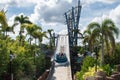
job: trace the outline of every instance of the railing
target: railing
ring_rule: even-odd
[[[54,72],[54,67],[55,65],[53,57],[51,61],[52,63],[48,76],[46,80],[51,80],[52,76]],[[58,39],[57,37],[56,44],[56,48],[58,44]],[[54,55],[56,53],[56,49],[55,48]]]
[[[55,67],[54,61],[52,61],[52,65],[49,72],[48,76],[46,80],[51,80],[52,76],[54,72],[54,65]]]
[[[70,80],[74,80],[72,79],[71,66],[70,54],[69,41],[69,39],[67,35],[68,46],[68,50],[69,56],[68,54],[69,59],[68,57],[69,65],[68,69],[69,67],[69,74]]]

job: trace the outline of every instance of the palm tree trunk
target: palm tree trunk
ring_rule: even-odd
[[[30,41],[30,45],[31,45],[31,41],[32,41],[31,38],[31,34],[29,39],[30,39],[29,43]]]
[[[21,31],[20,29],[19,35],[20,39],[19,40],[19,46],[21,46],[21,42],[22,36]]]
[[[104,45],[103,34],[102,35],[102,48],[101,59],[101,67],[104,63]]]

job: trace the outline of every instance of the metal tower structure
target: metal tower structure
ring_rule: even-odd
[[[80,4],[80,0],[78,0],[78,6],[76,7],[72,7],[72,9],[66,12],[65,12],[64,16],[65,15],[67,26],[68,30],[69,40],[70,47],[75,46],[77,46],[78,34],[78,30],[80,15],[82,6]]]

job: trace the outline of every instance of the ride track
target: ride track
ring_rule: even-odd
[[[50,80],[72,80],[71,72],[70,59],[69,47],[68,36],[69,35],[59,35],[56,49],[55,54],[59,53],[57,52],[61,52],[65,53],[66,56],[68,61],[67,64],[61,64],[54,61],[53,63],[54,67],[50,68],[53,70],[51,70],[52,76],[51,74],[51,79],[47,79]],[[62,49],[61,51],[61,47],[62,45]]]

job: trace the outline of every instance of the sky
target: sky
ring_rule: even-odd
[[[72,8],[72,7],[77,6],[77,1],[79,0],[0,0],[0,9],[3,9],[7,11],[7,13],[6,14],[9,25],[12,25],[14,20],[14,17],[19,15],[23,14],[29,17],[30,20],[34,23],[39,25],[46,31],[48,29],[54,29],[54,32],[57,33],[65,33],[67,29],[67,27],[65,21],[64,13]],[[95,21],[101,23],[102,20],[106,18],[109,18],[113,20],[118,28],[120,27],[120,0],[81,0],[82,9],[81,12],[79,26],[80,31],[83,32],[86,28],[87,26],[90,22]],[[17,28],[15,29],[16,33],[17,33],[19,29]]]

